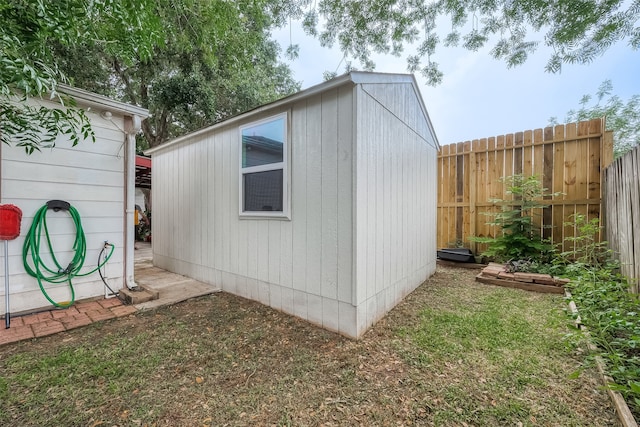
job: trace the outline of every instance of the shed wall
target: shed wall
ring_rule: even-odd
[[[58,138],[55,149],[45,149],[28,156],[22,148],[4,145],[0,147],[2,157],[1,172],[1,203],[17,205],[23,212],[20,237],[9,242],[10,308],[12,313],[51,306],[38,287],[37,281],[26,273],[23,264],[22,247],[36,211],[48,201],[54,199],[66,200],[79,211],[87,241],[87,252],[84,272],[96,267],[99,253],[105,240],[115,244],[116,249],[105,270],[107,279],[113,289],[120,289],[123,285],[123,268],[124,196],[125,190],[124,173],[123,118],[114,115],[108,122],[93,112],[88,112],[96,137],[96,144],[85,141],[74,147],[63,137]],[[66,265],[72,258],[71,248],[75,234],[75,228],[68,213],[48,210],[47,223],[56,255],[62,264]],[[105,295],[104,286],[98,274],[94,273],[87,277],[79,277],[73,280],[77,299]],[[55,301],[67,301],[70,297],[68,284],[46,284],[47,291]],[[4,259],[0,257],[0,277],[4,277]],[[51,107],[61,107],[57,104],[40,102]],[[0,293],[4,301],[4,286],[1,286]],[[4,256],[4,249],[0,249],[0,253]],[[5,312],[3,303],[1,314]]]
[[[435,272],[436,262],[437,146],[411,84],[362,84],[357,89],[357,122],[356,235],[356,250],[355,303],[358,307],[358,335],[364,331],[431,275]]]
[[[160,267],[209,283],[221,285],[223,290],[258,301],[336,331],[352,336],[356,335],[356,312],[353,302],[353,140],[353,85],[345,85],[268,112],[254,115],[248,120],[200,134],[182,144],[154,153],[152,174],[153,186],[153,241],[154,263]],[[239,126],[284,112],[289,111],[289,123],[291,220],[239,218]]]

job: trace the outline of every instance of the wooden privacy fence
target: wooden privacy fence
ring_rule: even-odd
[[[610,247],[620,260],[622,274],[632,279],[631,291],[639,293],[638,279],[640,278],[640,146],[635,149],[614,161],[610,166],[605,169],[605,178],[604,185],[605,199],[606,237]]]
[[[566,238],[575,235],[575,227],[563,225],[571,220],[571,215],[579,213],[591,218],[600,216],[601,204],[601,177],[605,167],[611,163],[613,155],[613,132],[605,132],[604,119],[596,119],[588,121],[560,125],[443,146],[438,158],[438,227],[437,242],[438,248],[461,246],[470,248],[477,254],[486,248],[470,241],[469,236],[494,237],[499,230],[486,224],[492,218],[486,213],[497,212],[499,208],[489,200],[496,199],[509,199],[500,178],[517,174],[527,176],[536,175],[549,193],[561,192],[559,196],[547,197],[542,202],[550,206],[541,211],[534,220],[545,238],[551,238],[554,243],[563,243],[562,250],[571,250],[571,242],[565,242]]]

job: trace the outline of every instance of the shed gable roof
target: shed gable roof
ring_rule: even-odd
[[[296,93],[229,118],[212,125],[176,138],[144,152],[148,155],[160,151],[181,143],[196,136],[208,133],[216,129],[227,126],[241,120],[245,120],[250,117],[276,108],[302,100],[334,88],[349,84],[355,85],[366,84],[410,84],[434,138],[437,150],[439,147],[439,143],[414,76],[409,74],[398,74],[354,71],[350,73],[339,76],[333,79],[316,85]]]

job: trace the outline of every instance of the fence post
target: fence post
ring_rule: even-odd
[[[606,131],[606,117],[602,117],[602,131],[603,135],[602,138],[600,158],[601,184],[601,188],[600,219],[600,225],[601,225],[599,237],[602,242],[606,237],[606,226],[607,222],[606,213],[606,203],[605,194],[604,194],[606,182],[605,171],[608,166],[613,162],[613,131]]]

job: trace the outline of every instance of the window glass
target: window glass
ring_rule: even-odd
[[[240,127],[240,148],[239,210],[240,216],[253,217],[266,217],[289,218],[290,203],[288,195],[288,143],[287,127],[288,113],[282,113]]]
[[[283,162],[283,152],[285,137],[285,118],[279,118],[271,121],[243,128],[241,132],[242,140],[242,166],[243,168]]]
[[[247,212],[256,211],[276,211],[281,212],[283,209],[283,169],[269,171],[252,173],[247,173],[243,175],[243,182],[244,196],[243,211]]]

